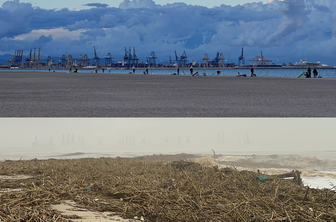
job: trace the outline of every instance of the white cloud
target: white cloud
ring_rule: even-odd
[[[138,8],[154,8],[156,5],[154,1],[152,0],[124,0],[119,6],[119,8],[123,9]]]

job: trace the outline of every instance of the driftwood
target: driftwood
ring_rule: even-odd
[[[303,173],[297,170],[296,171],[292,170],[294,171],[288,173],[277,175],[279,178],[289,178],[293,177],[293,182],[299,185],[302,185],[303,183],[302,179],[301,178],[301,174]]]
[[[55,204],[65,200],[74,200],[79,207],[95,211],[106,211],[115,212],[125,218],[143,217],[145,221],[160,221],[171,222],[194,221],[198,222],[252,221],[336,221],[335,191],[329,190],[323,190],[311,189],[281,178],[296,175],[291,174],[274,177],[261,183],[256,180],[258,173],[247,171],[239,171],[234,168],[205,167],[200,164],[182,161],[176,162],[183,165],[170,165],[175,160],[171,155],[168,159],[161,155],[157,156],[133,158],[111,158],[63,160],[44,160],[0,162],[0,175],[26,174],[34,177],[22,180],[0,180],[0,189],[8,188],[21,189],[21,192],[10,192],[0,193],[0,221],[68,221],[70,219],[51,209],[49,204]]]

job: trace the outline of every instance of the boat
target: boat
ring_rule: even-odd
[[[305,61],[307,60],[300,60],[300,62],[297,62],[293,65],[296,66],[300,66],[315,67],[329,67],[328,65],[320,62],[320,61],[316,63]]]

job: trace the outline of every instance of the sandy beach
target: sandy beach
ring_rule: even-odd
[[[336,89],[335,85],[336,79],[329,78],[319,79],[303,79],[283,77],[261,77],[253,78],[249,77],[213,76],[194,76],[145,75],[111,74],[71,73],[4,72],[0,72],[0,98],[1,102],[0,111],[1,117],[336,117]]]

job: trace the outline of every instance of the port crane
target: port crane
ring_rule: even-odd
[[[242,48],[241,54],[238,58],[238,65],[240,66],[244,66],[245,64],[244,49]]]
[[[269,65],[269,63],[273,61],[266,59],[263,55],[262,51],[261,50],[261,55],[259,56],[254,57],[254,58],[248,61],[253,62],[255,62],[256,65],[261,66]]]
[[[94,52],[93,65],[95,66],[99,66],[100,59],[97,54],[96,51],[95,45],[94,47]]]

